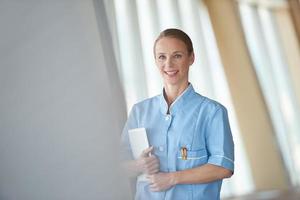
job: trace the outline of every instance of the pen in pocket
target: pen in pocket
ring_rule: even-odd
[[[187,160],[187,148],[186,147],[182,147],[181,150],[181,156],[182,160]]]

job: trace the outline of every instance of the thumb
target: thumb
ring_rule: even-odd
[[[143,151],[141,155],[143,157],[148,157],[150,152],[154,151],[153,150],[153,146],[152,146],[150,147],[149,147],[144,150]]]

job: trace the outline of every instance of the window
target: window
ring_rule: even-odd
[[[267,104],[276,134],[278,143],[281,151],[284,162],[289,174],[290,179],[293,185],[299,185],[300,181],[300,120],[299,103],[297,99],[289,68],[292,67],[288,65],[286,54],[287,56],[288,52],[284,52],[284,48],[279,33],[279,27],[275,16],[277,12],[283,9],[287,9],[287,4],[283,1],[273,1],[273,4],[262,4],[240,3],[240,9],[241,17],[246,38],[249,49],[264,97]]]

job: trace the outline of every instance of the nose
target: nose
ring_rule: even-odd
[[[165,62],[165,67],[170,68],[172,68],[172,64],[173,64],[172,58],[168,57]]]

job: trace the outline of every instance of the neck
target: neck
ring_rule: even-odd
[[[167,102],[169,109],[170,107],[170,105],[175,101],[177,97],[181,95],[186,88],[187,88],[189,84],[187,81],[186,83],[179,85],[170,85],[166,84],[164,87],[164,95]]]

